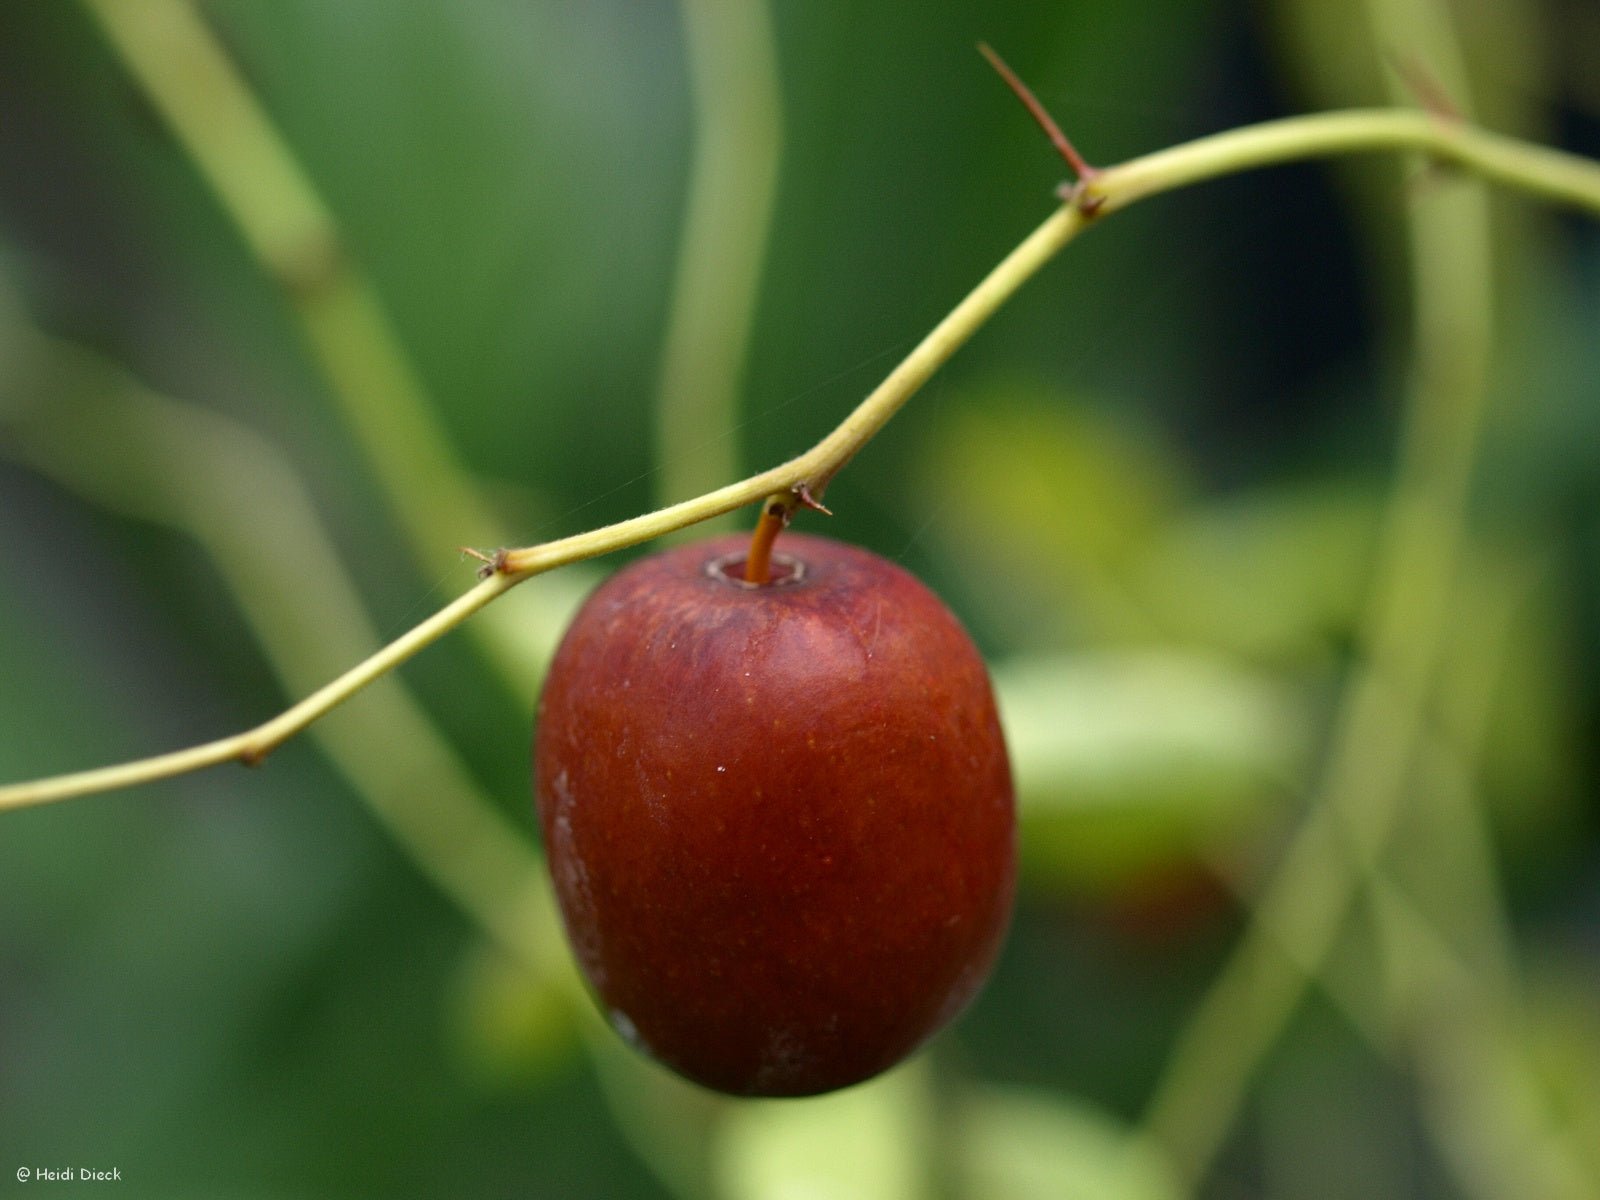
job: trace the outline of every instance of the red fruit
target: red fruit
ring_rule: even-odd
[[[959,1013],[983,984],[1009,919],[1015,880],[1015,805],[1007,757],[985,667],[966,633],[936,597],[904,570],[866,551],[820,538],[784,535],[765,586],[742,583],[745,538],[723,538],[671,550],[633,563],[598,589],[580,610],[556,655],[540,701],[534,750],[537,803],[550,865],[570,941],[602,1007],[623,1037],[686,1077],[740,1095],[807,1095],[857,1083],[894,1065]]]

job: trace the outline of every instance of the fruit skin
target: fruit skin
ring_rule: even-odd
[[[801,1096],[849,1086],[891,1067],[959,1013],[987,977],[1010,917],[1015,881],[1015,811],[1010,769],[986,670],[971,640],[941,602],[909,573],[867,551],[821,538],[784,534],[774,557],[774,577],[798,560],[801,578],[755,587],[734,582],[709,564],[739,575],[746,538],[730,537],[687,545],[640,560],[608,580],[584,603],[556,654],[540,701],[533,743],[536,799],[553,880],[570,941],[601,1006],[626,1039],[687,1078],[738,1095]]]

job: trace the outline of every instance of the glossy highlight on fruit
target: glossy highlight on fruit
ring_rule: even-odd
[[[798,1096],[849,1086],[895,1065],[962,1010],[988,976],[1009,919],[1015,881],[1015,815],[1010,770],[986,669],[965,631],[937,598],[906,571],[867,551],[822,538],[785,534],[778,541],[768,584],[743,583],[746,537],[712,539],[643,558],[609,579],[582,606],[555,657],[539,704],[534,741],[535,793],[552,876],[569,938],[600,1005],[624,1038],[679,1073],[708,1087],[739,1095]]]

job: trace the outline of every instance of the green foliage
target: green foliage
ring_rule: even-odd
[[[1023,909],[994,988],[933,1052],[874,1084],[819,1101],[753,1105],[714,1099],[636,1059],[599,1025],[562,955],[547,898],[532,885],[525,746],[538,670],[593,570],[535,580],[269,762],[0,818],[0,1179],[26,1164],[119,1166],[122,1195],[543,1195],[1164,1200],[1189,1193],[1199,1124],[1139,1109],[1189,1085],[1162,1074],[1198,1028],[1189,1063],[1229,1064],[1245,1041],[1192,1021],[1245,926],[1271,916],[1273,867],[1323,803],[1374,627],[1397,470],[1460,431],[1415,420],[1413,279],[1407,216],[1461,182],[1371,163],[1227,181],[1109,219],[1020,295],[832,486],[830,526],[924,573],[992,651],[1022,801]],[[278,285],[96,23],[77,4],[8,5],[0,48],[0,616],[0,782],[69,770],[214,738],[264,718],[471,584],[456,543],[563,536],[646,509],[660,468],[652,412],[696,138],[680,10],[667,5],[209,3],[202,13],[333,219],[329,280],[371,284],[374,312]],[[1489,355],[1488,408],[1443,609],[1399,644],[1433,646],[1419,695],[1354,761],[1402,761],[1388,833],[1369,863],[1337,823],[1312,882],[1348,871],[1360,896],[1260,1075],[1229,1105],[1211,1194],[1315,1195],[1330,1179],[1427,1195],[1594,1194],[1600,1129],[1594,732],[1600,728],[1600,408],[1595,399],[1600,236],[1513,197],[1495,208],[1490,345],[1445,321],[1447,366]],[[1571,6],[1458,5],[1463,53],[1398,0],[1373,5],[1391,39],[1380,54],[1361,11],[1303,0],[1266,4],[856,6],[825,0],[773,12],[785,132],[778,194],[733,423],[687,432],[756,469],[822,435],[1050,206],[1061,165],[969,48],[981,36],[1009,55],[1092,159],[1106,162],[1265,115],[1394,98],[1397,62],[1469,91],[1487,125],[1594,153],[1593,23]],[[412,368],[435,431],[415,432],[396,394],[371,394],[377,432],[358,425],[333,362]],[[487,522],[421,545],[391,480],[436,517],[457,470]],[[1291,945],[1247,963],[1258,983],[1304,950]],[[1264,1029],[1253,990],[1224,1012]]]

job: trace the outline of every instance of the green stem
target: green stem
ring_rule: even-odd
[[[1243,171],[1304,159],[1374,152],[1414,152],[1558,204],[1574,206],[1600,217],[1600,163],[1490,132],[1465,123],[1410,110],[1377,108],[1348,110],[1286,118],[1214,135],[1142,157],[1101,173],[1083,189],[1089,198],[1104,197],[1104,212],[1116,211],[1149,196]]]
[[[191,759],[182,754],[162,756],[160,771],[129,764],[62,788],[57,779],[0,787],[0,810],[51,801],[191,770],[233,757],[259,757],[433,641],[517,583],[540,573],[639,543],[776,494],[803,488],[819,500],[830,481],[909,399],[1014,293],[1092,222],[1143,197],[1228,173],[1284,161],[1364,150],[1425,148],[1541,195],[1565,197],[1600,216],[1600,165],[1410,113],[1362,112],[1293,118],[1210,137],[1108,169],[1053,213],[980,282],[840,425],[807,453],[757,475],[656,512],[571,537],[496,554],[491,577],[409,633],[278,718],[235,738],[208,744],[209,754]]]

